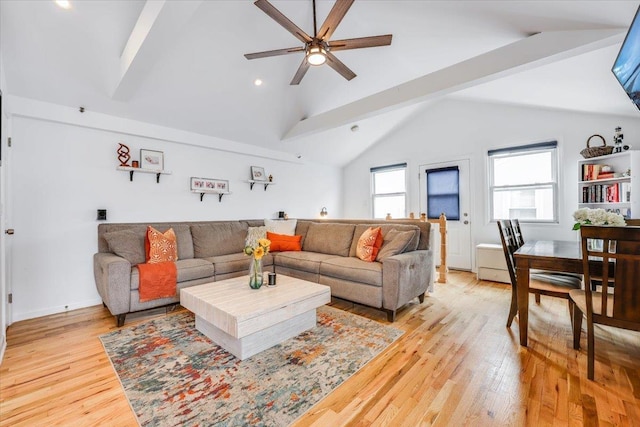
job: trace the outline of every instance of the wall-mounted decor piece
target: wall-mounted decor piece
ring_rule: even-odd
[[[119,146],[117,150],[118,158],[120,162],[120,166],[128,166],[128,163],[130,159],[130,150],[128,146],[124,144],[120,143],[119,142]]]
[[[228,192],[229,188],[229,181],[227,180],[191,177],[190,186],[190,190],[199,192],[201,191],[206,192]]]
[[[229,190],[229,181],[225,180],[216,180],[215,182],[216,186],[216,190],[220,192],[228,192]]]
[[[264,181],[267,179],[265,175],[265,172],[263,167],[253,166],[251,166],[251,179],[255,181]]]
[[[164,168],[164,156],[163,152],[144,149],[140,149],[140,168],[149,170],[162,171]]]
[[[202,202],[204,194],[209,193],[219,194],[219,201],[221,201],[223,194],[230,194],[229,187],[229,180],[212,179],[206,178],[191,177],[190,182],[190,191],[200,194],[200,199]]]

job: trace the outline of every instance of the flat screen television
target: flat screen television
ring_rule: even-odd
[[[635,106],[640,110],[640,6],[637,11],[612,69],[613,73]]]

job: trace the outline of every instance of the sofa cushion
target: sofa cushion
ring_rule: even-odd
[[[174,262],[178,260],[178,253],[176,237],[173,228],[169,228],[166,232],[162,233],[150,226],[147,228],[147,235],[145,241],[145,250],[147,262],[151,264],[155,263],[170,262]]]
[[[279,220],[265,219],[264,223],[267,228],[267,231],[278,234],[287,235],[294,235],[296,230],[297,220]]]
[[[267,239],[271,241],[270,250],[271,252],[294,251],[301,251],[301,237],[303,236],[298,235],[290,236],[267,232]]]
[[[210,277],[213,282],[214,271],[214,267],[211,262],[201,259],[192,259],[179,260],[175,263],[177,268],[177,279],[178,283],[193,280]],[[135,290],[139,288],[139,272],[137,268],[131,268],[131,289]]]
[[[411,249],[413,243],[414,237],[413,231],[399,231],[394,229],[388,232],[384,239],[383,244],[377,256],[376,261],[382,261],[389,257],[400,254],[413,249]]]
[[[320,266],[322,261],[336,257],[333,255],[310,252],[291,252],[280,252],[275,255],[274,259],[275,265],[317,274],[320,272]]]
[[[380,227],[383,240],[389,231],[394,229],[400,231],[414,230],[415,234],[414,240],[411,241],[407,250],[416,250],[420,241],[420,228],[415,225],[409,224],[404,224],[391,223],[387,224],[357,224],[354,232],[354,236],[359,236],[370,227]],[[358,240],[354,238],[351,247],[349,256],[356,257],[357,245]]]
[[[254,258],[241,253],[237,253],[233,254],[223,255],[205,258],[205,260],[213,263],[216,276],[224,274],[240,272],[244,271],[248,274],[251,261]],[[262,258],[263,268],[273,264],[273,258],[271,254],[267,254]]]
[[[113,231],[105,232],[102,236],[109,246],[107,250],[126,259],[133,265],[146,262],[145,251],[145,239],[147,231],[147,224],[117,225],[103,224],[115,228],[120,228]],[[166,223],[153,226],[160,232],[164,232],[170,228],[173,228],[175,233],[178,247],[178,254],[180,259],[194,258],[193,242],[189,225],[183,224],[176,224],[169,226]]]
[[[183,224],[177,224],[172,227],[174,230],[176,237],[177,244],[178,250],[178,255],[179,259],[189,259],[194,258],[194,250],[192,237],[191,232],[189,225]],[[161,230],[160,228],[157,229]]]
[[[383,239],[380,227],[370,227],[362,233],[358,239],[356,252],[356,256],[363,261],[371,262],[375,261],[378,252],[383,242]]]
[[[313,223],[309,226],[303,246],[304,251],[314,252],[342,256],[349,256],[351,246],[353,239],[355,225],[348,224],[326,223]]]
[[[107,242],[109,246],[109,250],[115,254],[127,260],[133,265],[144,263],[146,261],[145,256],[145,234],[137,233],[132,230],[119,230],[121,231],[116,231],[104,233],[103,237]]]
[[[245,239],[247,235],[248,225],[245,223],[234,221],[224,221],[191,225],[191,232],[193,240],[194,254],[195,258],[206,258],[216,256],[238,253],[242,253],[245,246]]]
[[[336,278],[362,283],[379,287],[382,287],[382,264],[379,262],[367,262],[354,257],[335,257],[322,261],[320,268],[320,272],[321,276],[330,276]]]
[[[311,221],[303,220],[298,220],[296,226],[295,235],[302,235],[301,244],[304,248],[304,241],[310,225],[314,222]]]

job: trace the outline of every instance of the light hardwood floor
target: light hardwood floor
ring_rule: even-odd
[[[476,280],[472,273],[451,272],[448,284],[436,285],[436,292],[419,305],[416,301],[400,311],[394,325],[407,331],[399,340],[297,421],[296,426],[385,426],[455,426],[590,425],[613,426],[640,426],[640,334],[603,327],[597,327],[595,382],[586,379],[586,350],[573,351],[566,300],[543,297],[540,305],[530,304],[530,348],[519,347],[516,320],[510,330],[505,327],[511,292],[506,285]],[[8,328],[8,346],[0,370],[0,426],[24,426],[66,425],[135,426],[136,422],[117,378],[97,337],[115,328],[114,318],[101,305],[61,314],[15,323]],[[336,300],[334,306],[386,323],[386,315],[378,311]],[[166,315],[163,311],[127,317],[127,324]]]

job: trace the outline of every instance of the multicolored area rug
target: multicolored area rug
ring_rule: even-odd
[[[317,327],[248,359],[241,361],[215,344],[195,329],[194,316],[189,312],[178,313],[142,324],[123,328],[100,337],[123,386],[132,408],[142,426],[244,426],[248,425],[277,426],[288,425],[357,371],[402,335],[404,331],[334,308],[324,306],[318,309]]]

